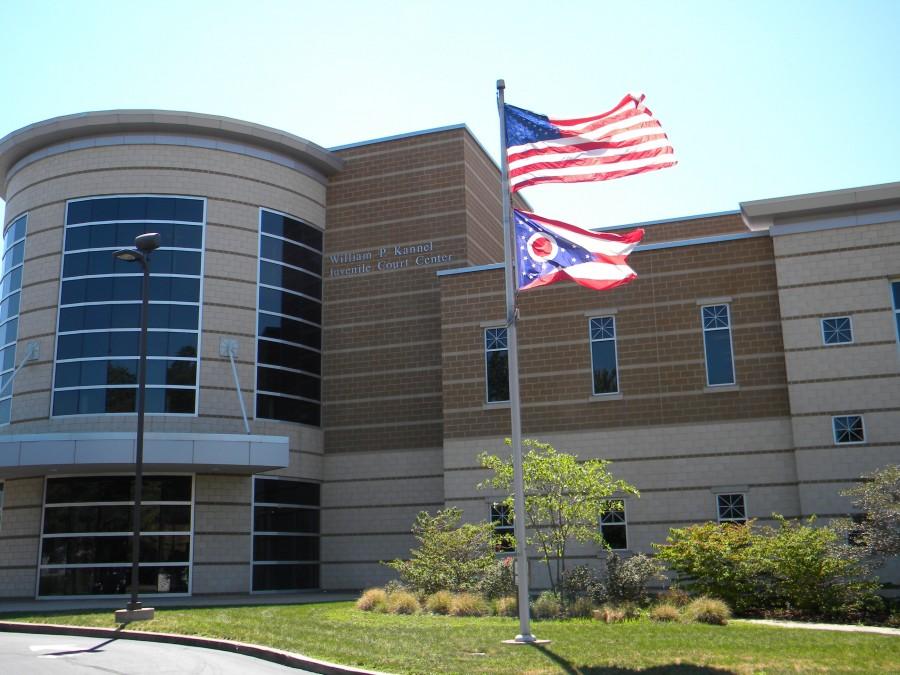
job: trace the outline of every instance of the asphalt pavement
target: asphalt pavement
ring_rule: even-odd
[[[170,674],[211,675],[313,675],[307,671],[284,666],[248,656],[210,649],[134,640],[21,633],[0,633],[0,672],[4,675],[96,675],[100,674],[131,675],[165,675]]]

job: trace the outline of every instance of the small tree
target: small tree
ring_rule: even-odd
[[[843,496],[853,497],[852,505],[862,513],[858,520],[843,519],[835,523],[836,528],[849,536],[854,545],[859,547],[862,555],[870,556],[883,563],[884,558],[900,554],[900,465],[889,465],[873,473],[864,475],[861,483],[852,488],[842,492]]]
[[[615,480],[607,468],[609,461],[596,459],[579,462],[576,455],[557,452],[551,445],[527,438],[522,444],[527,451],[523,455],[526,525],[530,533],[525,543],[537,547],[546,566],[552,589],[556,592],[565,569],[565,554],[570,541],[603,543],[599,525],[601,515],[608,509],[608,500],[614,495],[623,493],[638,495],[637,489],[623,480]],[[513,485],[513,461],[483,452],[480,456],[481,466],[493,470],[494,476],[479,484],[479,488],[488,488],[510,492]],[[510,495],[503,501],[513,513],[513,497]]]
[[[432,516],[423,511],[418,514],[412,528],[413,533],[420,544],[419,548],[410,550],[411,559],[407,560],[397,559],[384,564],[398,572],[403,583],[419,591],[429,594],[442,590],[457,592],[476,590],[482,579],[496,563],[493,552],[492,539],[493,529],[490,523],[484,522],[459,525],[462,513],[459,508],[447,508]]]

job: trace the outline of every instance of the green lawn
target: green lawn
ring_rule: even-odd
[[[396,673],[585,673],[630,673],[649,669],[653,673],[768,673],[825,672],[884,673],[900,672],[900,637],[778,628],[736,622],[725,626],[655,624],[647,620],[608,625],[589,620],[535,621],[532,628],[537,637],[552,639],[552,643],[543,647],[503,645],[500,641],[515,636],[518,622],[507,618],[458,618],[434,616],[395,616],[360,612],[347,602],[322,604],[176,609],[157,609],[155,621],[132,625],[132,629],[200,635],[262,644],[340,663]],[[76,614],[6,615],[0,619],[113,627],[112,611]]]

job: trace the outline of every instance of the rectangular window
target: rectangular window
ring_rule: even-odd
[[[148,317],[146,413],[196,415],[198,402],[197,376],[199,359],[205,201],[200,197],[135,196],[91,197],[67,202],[51,415],[55,417],[79,415],[132,414],[136,412],[138,360],[140,345],[142,266],[113,258],[114,250],[133,247],[135,237],[146,232],[158,232],[162,246],[149,256],[150,277]]]
[[[593,394],[598,395],[614,393],[618,393],[616,332],[615,319],[612,315],[604,317],[597,317],[589,319],[593,386]]]
[[[716,495],[717,503],[717,512],[718,522],[746,523],[747,515],[745,500],[745,495],[741,493],[732,493],[730,494],[720,494]]]
[[[15,369],[18,317],[21,293],[27,215],[22,215],[10,224],[4,236],[2,261],[0,261],[0,356],[0,412],[0,425],[9,424],[11,417],[11,408],[14,385],[7,386]]]
[[[900,341],[900,280],[896,280],[891,283],[892,289],[892,302],[893,306],[895,323],[898,341]]]
[[[321,401],[322,231],[295,218],[260,208],[260,230],[257,341],[256,417],[319,426],[321,414]]]
[[[2,523],[3,511],[4,489],[4,482],[0,480],[0,532],[2,532]]]
[[[604,542],[609,546],[611,550],[625,550],[628,548],[627,537],[627,526],[625,506],[624,500],[608,500],[606,503],[606,509],[601,518],[601,532]]]
[[[45,490],[38,592],[39,597],[72,596],[117,596],[129,593],[131,574],[132,525],[134,477],[126,476],[80,476],[68,478],[47,478]],[[186,594],[190,592],[193,492],[192,476],[144,476],[141,521],[139,581],[141,594]]]
[[[252,538],[253,544],[252,591],[278,591],[319,588],[320,484],[300,480],[269,477],[255,477],[254,483]]]
[[[509,391],[508,337],[507,327],[497,327],[485,329],[485,357],[486,399],[488,403],[509,401],[510,396]]]
[[[821,324],[823,344],[830,345],[852,343],[853,339],[852,328],[852,323],[850,317],[831,317],[822,319]]]
[[[862,415],[849,415],[847,416],[836,416],[832,418],[834,444],[856,444],[865,442],[865,433]]]
[[[503,503],[492,503],[491,508],[490,515],[495,537],[495,551],[500,552],[510,552],[515,550],[514,529],[512,518],[512,512],[509,506]]]
[[[701,308],[703,327],[707,382],[708,386],[730,385],[735,383],[730,314],[729,306],[725,304],[705,306]]]

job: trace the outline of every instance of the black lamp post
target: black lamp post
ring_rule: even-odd
[[[143,608],[138,600],[142,488],[146,373],[150,266],[150,254],[160,246],[160,237],[159,233],[145,233],[135,238],[135,249],[121,249],[113,253],[115,259],[127,262],[140,262],[143,272],[138,379],[137,406],[137,420],[133,520],[132,560],[130,601],[125,610],[117,610],[114,615],[118,623],[152,619],[154,615],[154,608]]]

